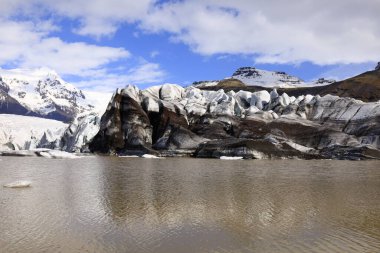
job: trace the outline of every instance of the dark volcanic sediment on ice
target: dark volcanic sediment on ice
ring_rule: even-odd
[[[275,89],[269,93],[265,90],[253,93],[246,91],[204,91],[191,86],[185,89],[176,85],[164,85],[141,90],[134,86],[129,86],[116,92],[106,112],[102,117],[99,131],[90,144],[90,151],[111,154],[140,154],[147,153],[171,155],[188,154],[200,157],[241,156],[245,158],[302,158],[307,159],[318,158],[361,159],[380,158],[379,146],[380,120],[380,103],[366,103],[350,98],[344,98],[328,95],[322,97],[308,95],[295,97],[285,94],[279,95]]]

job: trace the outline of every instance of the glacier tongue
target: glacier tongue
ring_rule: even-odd
[[[22,150],[33,149],[39,147],[54,147],[58,146],[62,135],[68,124],[59,121],[40,118],[18,115],[0,114],[0,150]]]
[[[59,121],[46,119],[35,117],[5,114],[0,114],[0,151],[19,150],[32,150],[40,148],[51,149],[57,149],[69,152],[88,152],[88,144],[97,133],[99,129],[100,121],[100,117],[97,113],[94,112],[80,115],[69,125]]]
[[[276,90],[255,92],[241,91],[237,92],[220,90],[215,91],[201,90],[193,86],[183,89],[172,85],[156,86],[143,90],[131,86],[117,91],[102,118],[98,132],[89,146],[90,151],[123,155],[139,155],[143,153],[158,154],[192,154],[200,157],[241,156],[246,158],[297,157],[310,158],[333,157],[345,159],[356,159],[380,156],[379,150],[380,146],[378,135],[379,130],[380,103],[366,103],[350,98],[343,98],[329,95],[323,96],[302,95],[297,97],[289,96],[285,93],[279,94]]]

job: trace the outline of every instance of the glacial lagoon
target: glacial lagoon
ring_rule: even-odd
[[[51,159],[32,157],[2,157],[0,163],[0,252],[142,252],[168,253],[205,252],[380,252],[380,161],[375,161],[281,160],[238,160],[234,161],[211,159],[172,158],[158,159],[103,157],[88,157],[77,159]],[[32,182],[31,187],[20,189],[4,188],[3,185],[16,180],[28,180]]]

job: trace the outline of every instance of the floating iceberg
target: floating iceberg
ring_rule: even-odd
[[[23,188],[30,187],[31,185],[31,181],[23,180],[17,180],[19,181],[15,181],[11,183],[5,184],[4,187],[9,188]]]
[[[142,158],[155,159],[162,159],[162,157],[155,156],[155,155],[148,154],[144,154],[142,157]]]
[[[44,149],[40,148],[42,149],[25,150],[21,150],[1,151],[0,155],[5,156],[12,156],[25,157],[29,156],[34,157],[38,156],[46,158],[67,158],[71,159],[80,158],[80,157],[72,153],[69,153],[64,151],[47,149]]]
[[[220,159],[223,160],[242,160],[243,158],[244,157],[236,156],[221,156]]]
[[[43,156],[41,157],[52,158],[67,158],[72,159],[81,158],[74,154],[63,151],[55,150],[49,150],[47,151],[39,152],[39,155]]]
[[[135,155],[128,155],[130,156],[126,155],[128,156],[118,156],[121,158],[139,158],[139,156]]]

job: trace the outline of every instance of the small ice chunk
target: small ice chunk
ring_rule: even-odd
[[[162,157],[160,157],[153,155],[149,154],[145,154],[141,157],[151,159],[162,159]]]
[[[130,156],[127,155],[125,156],[118,156],[121,158],[139,158],[139,156],[135,155],[128,155]]]
[[[74,159],[79,158],[79,157],[72,153],[64,152],[66,151],[54,150],[51,150],[42,152],[38,153],[43,157],[48,158],[56,158],[60,159],[61,158],[65,158]]]
[[[23,180],[17,180],[19,181],[15,181],[4,185],[4,187],[11,188],[23,188],[30,187],[31,185],[31,181]]]
[[[242,160],[243,158],[244,157],[236,156],[221,156],[220,159],[223,160]]]

